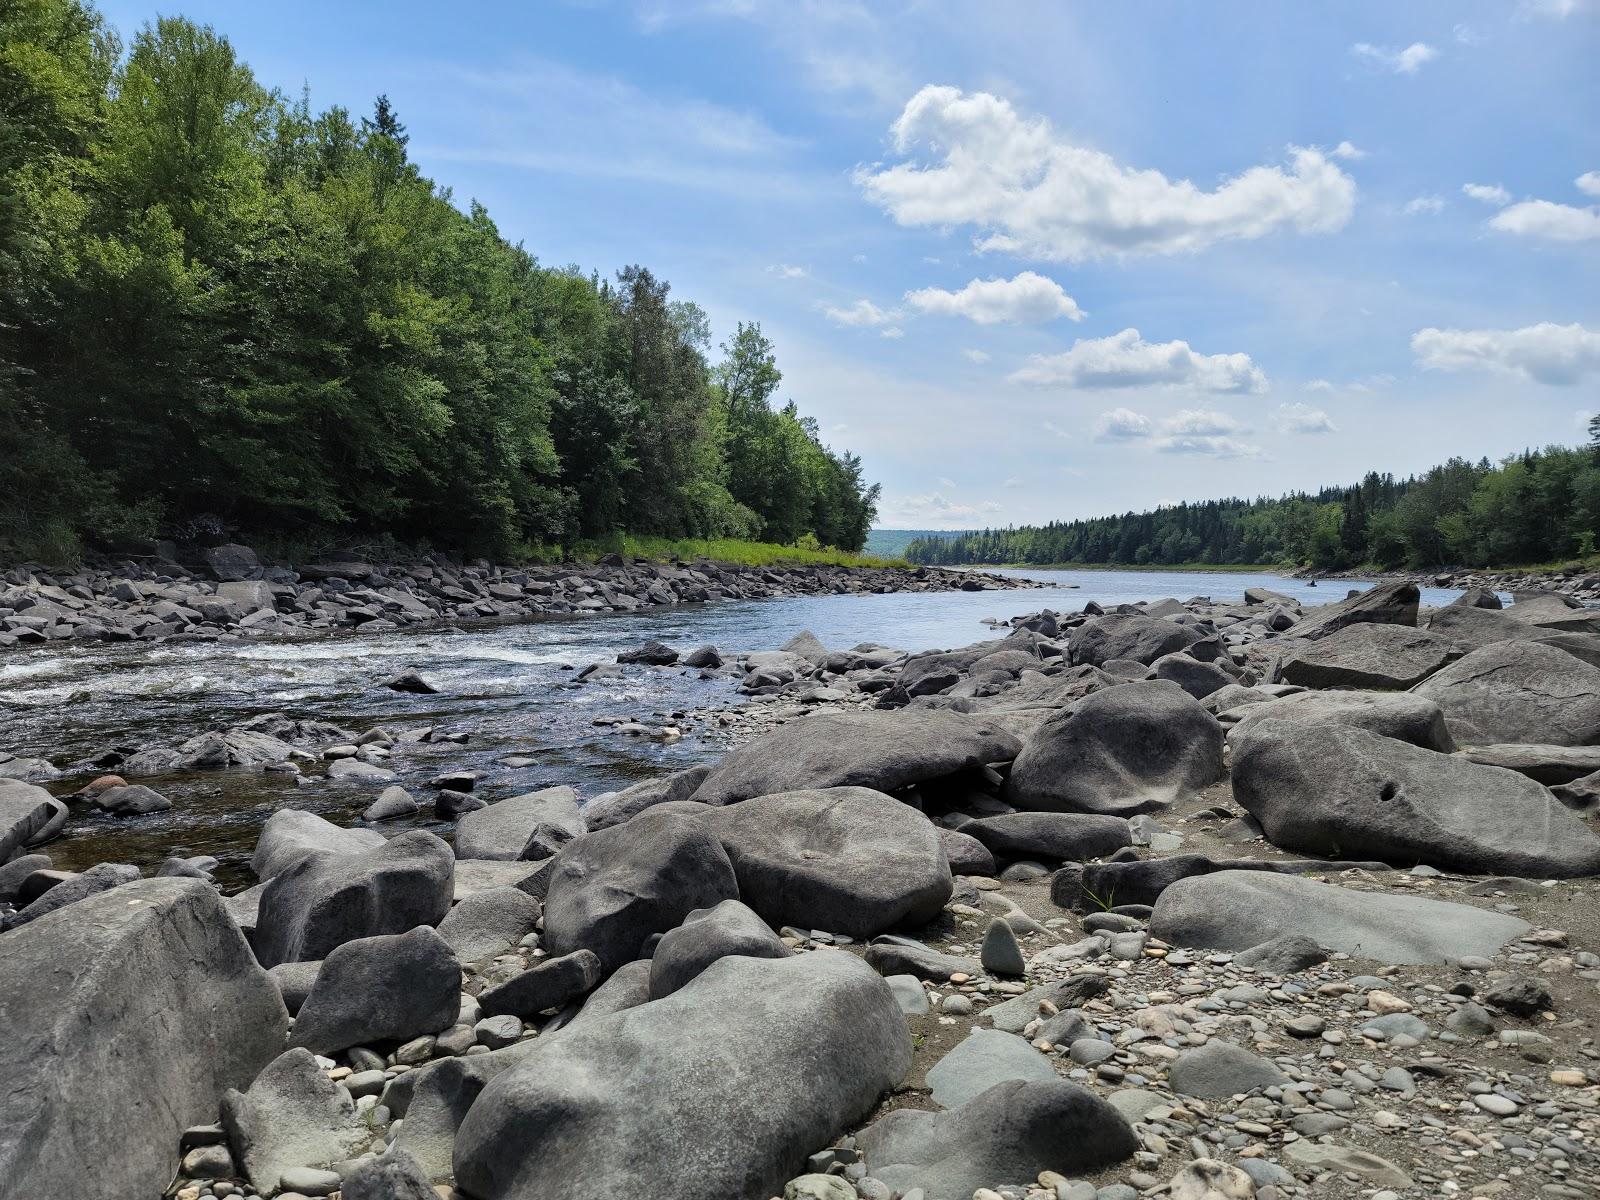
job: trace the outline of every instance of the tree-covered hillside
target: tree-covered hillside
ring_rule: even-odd
[[[381,96],[368,119],[277,92],[257,80],[221,35],[181,19],[164,18],[121,45],[90,6],[75,0],[9,0],[0,6],[0,557],[72,558],[85,543],[114,545],[199,523],[302,545],[333,537],[376,536],[500,556],[624,532],[672,537],[739,537],[860,548],[874,515],[877,491],[863,482],[859,458],[822,446],[814,422],[772,402],[781,376],[769,341],[749,323],[714,353],[705,314],[642,266],[605,278],[573,268],[551,269],[503,238],[480,205],[459,206],[408,159],[406,128]]]
[[[1549,447],[1510,458],[1498,465],[1455,459],[1406,480],[1370,472],[1359,484],[1273,499],[1225,499],[1092,519],[916,539],[904,551],[911,561],[936,564],[997,563],[1066,564],[1263,564],[1288,562],[1334,568],[1366,563],[1392,566],[1532,564],[1596,552],[1595,536],[1600,527],[1600,443],[1582,448]]]

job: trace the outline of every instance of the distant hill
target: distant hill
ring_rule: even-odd
[[[907,547],[913,540],[946,537],[960,537],[975,531],[882,529],[874,529],[869,532],[863,550],[865,554],[887,557],[902,557]]]

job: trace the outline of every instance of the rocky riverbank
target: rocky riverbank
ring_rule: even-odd
[[[493,776],[450,770],[447,732],[418,724],[355,730],[285,718],[201,735],[184,769],[325,773],[371,789],[364,818],[344,825],[286,806],[261,828],[250,889],[221,898],[202,859],[53,871],[46,844],[77,805],[144,804],[129,778],[0,785],[0,1028],[0,1196],[490,1199],[730,1196],[750,1200],[1224,1200],[1592,1197],[1600,1159],[1600,835],[1600,619],[1553,595],[1494,610],[1492,596],[1420,612],[1416,587],[1399,581],[1315,610],[1253,588],[1238,603],[1204,598],[1021,617],[964,649],[909,655],[879,644],[831,649],[806,636],[757,655],[651,644],[587,670],[712,672],[750,698],[738,708],[678,714],[683,725],[720,728],[729,748],[714,762],[581,802],[569,787],[512,795]],[[444,838],[404,823],[422,807],[450,823]],[[618,713],[640,738],[670,732]]]
[[[249,546],[221,545],[197,553],[187,565],[168,559],[106,561],[65,573],[23,564],[0,575],[0,649],[62,641],[118,642],[251,636],[300,636],[355,629],[366,632],[417,625],[514,620],[544,615],[626,612],[661,606],[784,596],[960,590],[1003,590],[1043,586],[1010,576],[935,568],[878,568],[800,565],[749,567],[705,561],[663,563],[610,556],[595,563],[514,568],[484,563],[459,564],[433,556],[398,565],[341,560],[291,566],[263,563]]]
[[[1592,566],[1576,563],[1564,567],[1534,571],[1488,571],[1469,568],[1447,568],[1430,571],[1385,571],[1360,573],[1359,579],[1389,582],[1402,581],[1415,583],[1421,586],[1520,594],[1553,593],[1571,597],[1587,606],[1600,606],[1600,574]],[[1294,577],[1336,580],[1349,577],[1336,572],[1303,570],[1293,572]]]

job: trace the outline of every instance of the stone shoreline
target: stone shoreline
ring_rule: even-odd
[[[511,621],[541,616],[625,612],[663,606],[785,596],[965,590],[1011,590],[1049,585],[990,573],[933,568],[878,568],[813,565],[750,567],[706,561],[660,563],[609,556],[597,563],[512,568],[480,562],[464,565],[431,556],[401,565],[330,560],[296,567],[263,564],[248,547],[227,544],[204,551],[192,566],[164,560],[107,562],[65,573],[22,565],[0,573],[0,649],[62,641],[112,642],[213,639],[224,636],[289,637],[356,629],[368,632],[434,624]]]
[[[1571,597],[1588,606],[1600,605],[1600,574],[1586,566],[1575,564],[1568,567],[1545,571],[1489,571],[1471,568],[1445,568],[1429,571],[1383,571],[1353,575],[1315,570],[1292,571],[1292,577],[1334,581],[1357,578],[1382,582],[1404,581],[1427,587],[1475,589],[1516,594],[1554,593]]]

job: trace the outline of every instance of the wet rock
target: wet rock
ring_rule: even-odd
[[[410,694],[436,694],[439,690],[414,669],[408,669],[386,681],[383,686],[394,691]]]
[[[113,816],[136,816],[165,811],[172,807],[171,800],[150,788],[142,785],[129,785],[107,789],[97,794],[94,802],[97,807]]]
[[[392,786],[384,789],[377,799],[362,812],[362,819],[368,822],[376,822],[413,816],[420,810],[420,805],[402,786]]]
[[[679,652],[657,641],[651,641],[635,649],[622,652],[617,655],[617,662],[623,664],[639,664],[655,666],[667,666],[675,664],[679,658]]]

